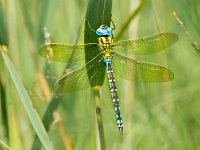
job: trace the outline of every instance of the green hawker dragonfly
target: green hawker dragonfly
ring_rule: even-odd
[[[113,72],[118,76],[127,80],[134,81],[138,81],[151,83],[153,82],[157,83],[170,81],[174,77],[172,72],[168,69],[162,66],[154,64],[138,61],[132,58],[128,57],[129,53],[132,57],[133,54],[150,54],[158,52],[168,47],[177,41],[178,39],[177,35],[173,33],[161,33],[151,36],[133,40],[127,40],[115,42],[113,44],[113,38],[112,29],[106,25],[102,25],[94,32],[99,36],[98,43],[91,43],[80,45],[69,45],[53,43],[42,47],[39,51],[39,54],[44,57],[55,61],[68,62],[72,57],[76,60],[84,60],[88,56],[94,56],[91,60],[84,65],[73,71],[65,74],[57,81],[56,86],[56,91],[61,94],[68,92],[72,92],[85,89],[89,87],[101,86],[101,82],[98,82],[100,78],[105,76],[106,73],[107,75],[114,109],[118,128],[121,134],[123,134],[123,128],[122,117],[120,112],[119,103],[117,92],[116,84]]]

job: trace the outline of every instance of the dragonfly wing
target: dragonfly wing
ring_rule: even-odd
[[[100,53],[99,55],[98,55],[84,66],[72,72],[66,74],[59,79],[56,84],[56,92],[59,94],[63,94],[67,92],[72,92],[86,89],[87,88],[91,87],[91,85],[96,85],[95,83],[99,81],[95,80],[104,73],[105,76],[105,67],[97,69],[96,70],[96,72],[93,72],[93,74],[89,76],[88,76],[87,72],[93,69],[94,69],[100,64],[102,64],[104,67],[103,61],[99,61],[102,57]]]
[[[142,62],[126,57],[117,53],[113,53],[113,64],[112,62],[113,70],[116,75],[127,80],[139,82],[155,83],[166,82],[172,80],[174,77],[173,73],[168,69],[162,66],[154,64]]]
[[[97,48],[98,48],[98,44],[96,43],[91,43],[80,45],[68,45],[55,43],[51,43],[53,44],[46,45],[42,47],[39,49],[39,53],[41,56],[54,61],[67,62],[73,57],[73,61],[84,60],[85,58],[85,49],[89,49],[91,51],[88,53],[92,53],[97,51],[92,51]]]
[[[119,41],[113,44],[114,51],[126,54],[126,53],[135,54],[150,54],[159,52],[159,51],[163,50],[168,47],[174,43],[178,40],[178,36],[176,34],[172,33],[160,33],[152,36],[141,38],[134,40],[125,40]]]

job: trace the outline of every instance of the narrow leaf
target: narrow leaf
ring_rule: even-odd
[[[38,114],[34,108],[33,108],[31,100],[27,92],[18,76],[16,71],[12,63],[6,54],[2,51],[1,51],[5,64],[11,76],[12,81],[13,81],[17,91],[20,97],[20,99],[22,103],[34,129],[39,137],[41,141],[41,142],[45,148],[45,149],[52,150],[53,150],[53,147],[51,143],[43,125]]]

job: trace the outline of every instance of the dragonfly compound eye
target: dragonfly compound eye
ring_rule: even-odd
[[[112,29],[110,28],[106,25],[102,25],[96,30],[96,34],[102,36],[108,35],[112,35]]]

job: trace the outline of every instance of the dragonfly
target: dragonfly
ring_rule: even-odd
[[[150,36],[136,39],[124,40],[113,42],[114,38],[113,33],[114,28],[111,28],[104,24],[102,24],[96,31],[89,26],[95,33],[98,37],[98,42],[96,43],[79,44],[75,45],[69,45],[57,43],[53,43],[44,46],[39,49],[39,53],[41,56],[54,61],[67,62],[73,57],[73,61],[85,60],[87,55],[91,55],[92,59],[85,63],[85,64],[70,72],[65,73],[56,83],[55,88],[58,94],[64,94],[68,92],[73,92],[86,89],[90,87],[95,88],[93,87],[101,86],[98,81],[100,76],[107,77],[113,106],[115,114],[116,122],[120,133],[123,134],[123,126],[122,115],[120,109],[116,83],[114,72],[118,76],[126,80],[138,82],[155,83],[160,83],[169,81],[173,79],[174,77],[173,73],[168,69],[162,66],[151,63],[135,60],[132,56],[136,54],[151,54],[159,52],[167,48],[173,44],[178,40],[178,36],[173,33],[160,33]]]

